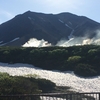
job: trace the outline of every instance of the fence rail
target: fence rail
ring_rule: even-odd
[[[63,93],[49,93],[35,94],[27,94],[13,95],[0,95],[0,100],[100,100],[100,93],[96,93],[98,92],[94,93],[69,93],[71,94]]]

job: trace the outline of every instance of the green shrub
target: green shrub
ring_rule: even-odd
[[[12,95],[19,94],[30,94],[43,92],[47,92],[51,90],[55,87],[55,83],[52,82],[48,80],[42,79],[38,79],[31,77],[16,76],[9,76],[9,74],[5,73],[0,73],[0,95],[10,95],[14,94]]]
[[[97,75],[97,73],[93,66],[86,64],[78,64],[75,69],[74,73],[78,75],[86,77],[93,76]]]
[[[68,58],[67,62],[70,63],[76,63],[80,61],[81,60],[81,56],[72,56]]]

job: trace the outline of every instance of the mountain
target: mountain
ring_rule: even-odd
[[[79,16],[69,13],[66,12],[58,14],[49,14],[39,13],[28,11],[24,13],[16,16],[12,19],[0,25],[0,46],[21,46],[25,44],[29,44],[29,40],[31,39],[32,40],[33,38],[33,42],[34,42],[36,46],[37,44],[36,40],[37,42],[38,40],[38,47],[39,45],[42,46],[44,42],[46,46],[47,45],[49,44],[52,45],[56,45],[59,41],[64,40],[68,40],[69,42],[70,38],[72,41],[74,37],[75,42],[76,41],[80,39],[76,39],[75,41],[75,37],[82,37],[86,36],[90,39],[96,36],[96,30],[99,30],[100,28],[100,23],[94,21],[84,16]]]

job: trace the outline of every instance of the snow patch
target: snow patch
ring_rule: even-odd
[[[31,20],[33,18],[29,17],[27,18]]]
[[[10,41],[11,42],[13,42],[19,39],[19,37],[16,38]]]
[[[73,29],[68,37],[68,39],[74,38],[73,37],[74,29]]]
[[[19,37],[18,37],[14,39],[9,42],[1,44],[0,45],[1,46],[3,46],[7,44],[15,41],[19,39]],[[1,43],[3,42],[2,40]]]
[[[3,41],[0,41],[1,44]]]
[[[29,17],[27,18],[32,21],[36,19]]]
[[[69,24],[72,25],[72,24],[69,20]]]
[[[71,29],[73,29],[67,24],[64,25],[66,26]]]
[[[63,23],[65,23],[63,21],[59,19],[60,22]]]

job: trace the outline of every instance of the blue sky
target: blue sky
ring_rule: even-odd
[[[55,14],[63,12],[68,12],[81,16],[85,16],[98,22],[100,22],[100,0],[0,0],[0,24],[9,20],[15,16],[19,14],[21,14],[29,10],[34,12],[51,13]]]

